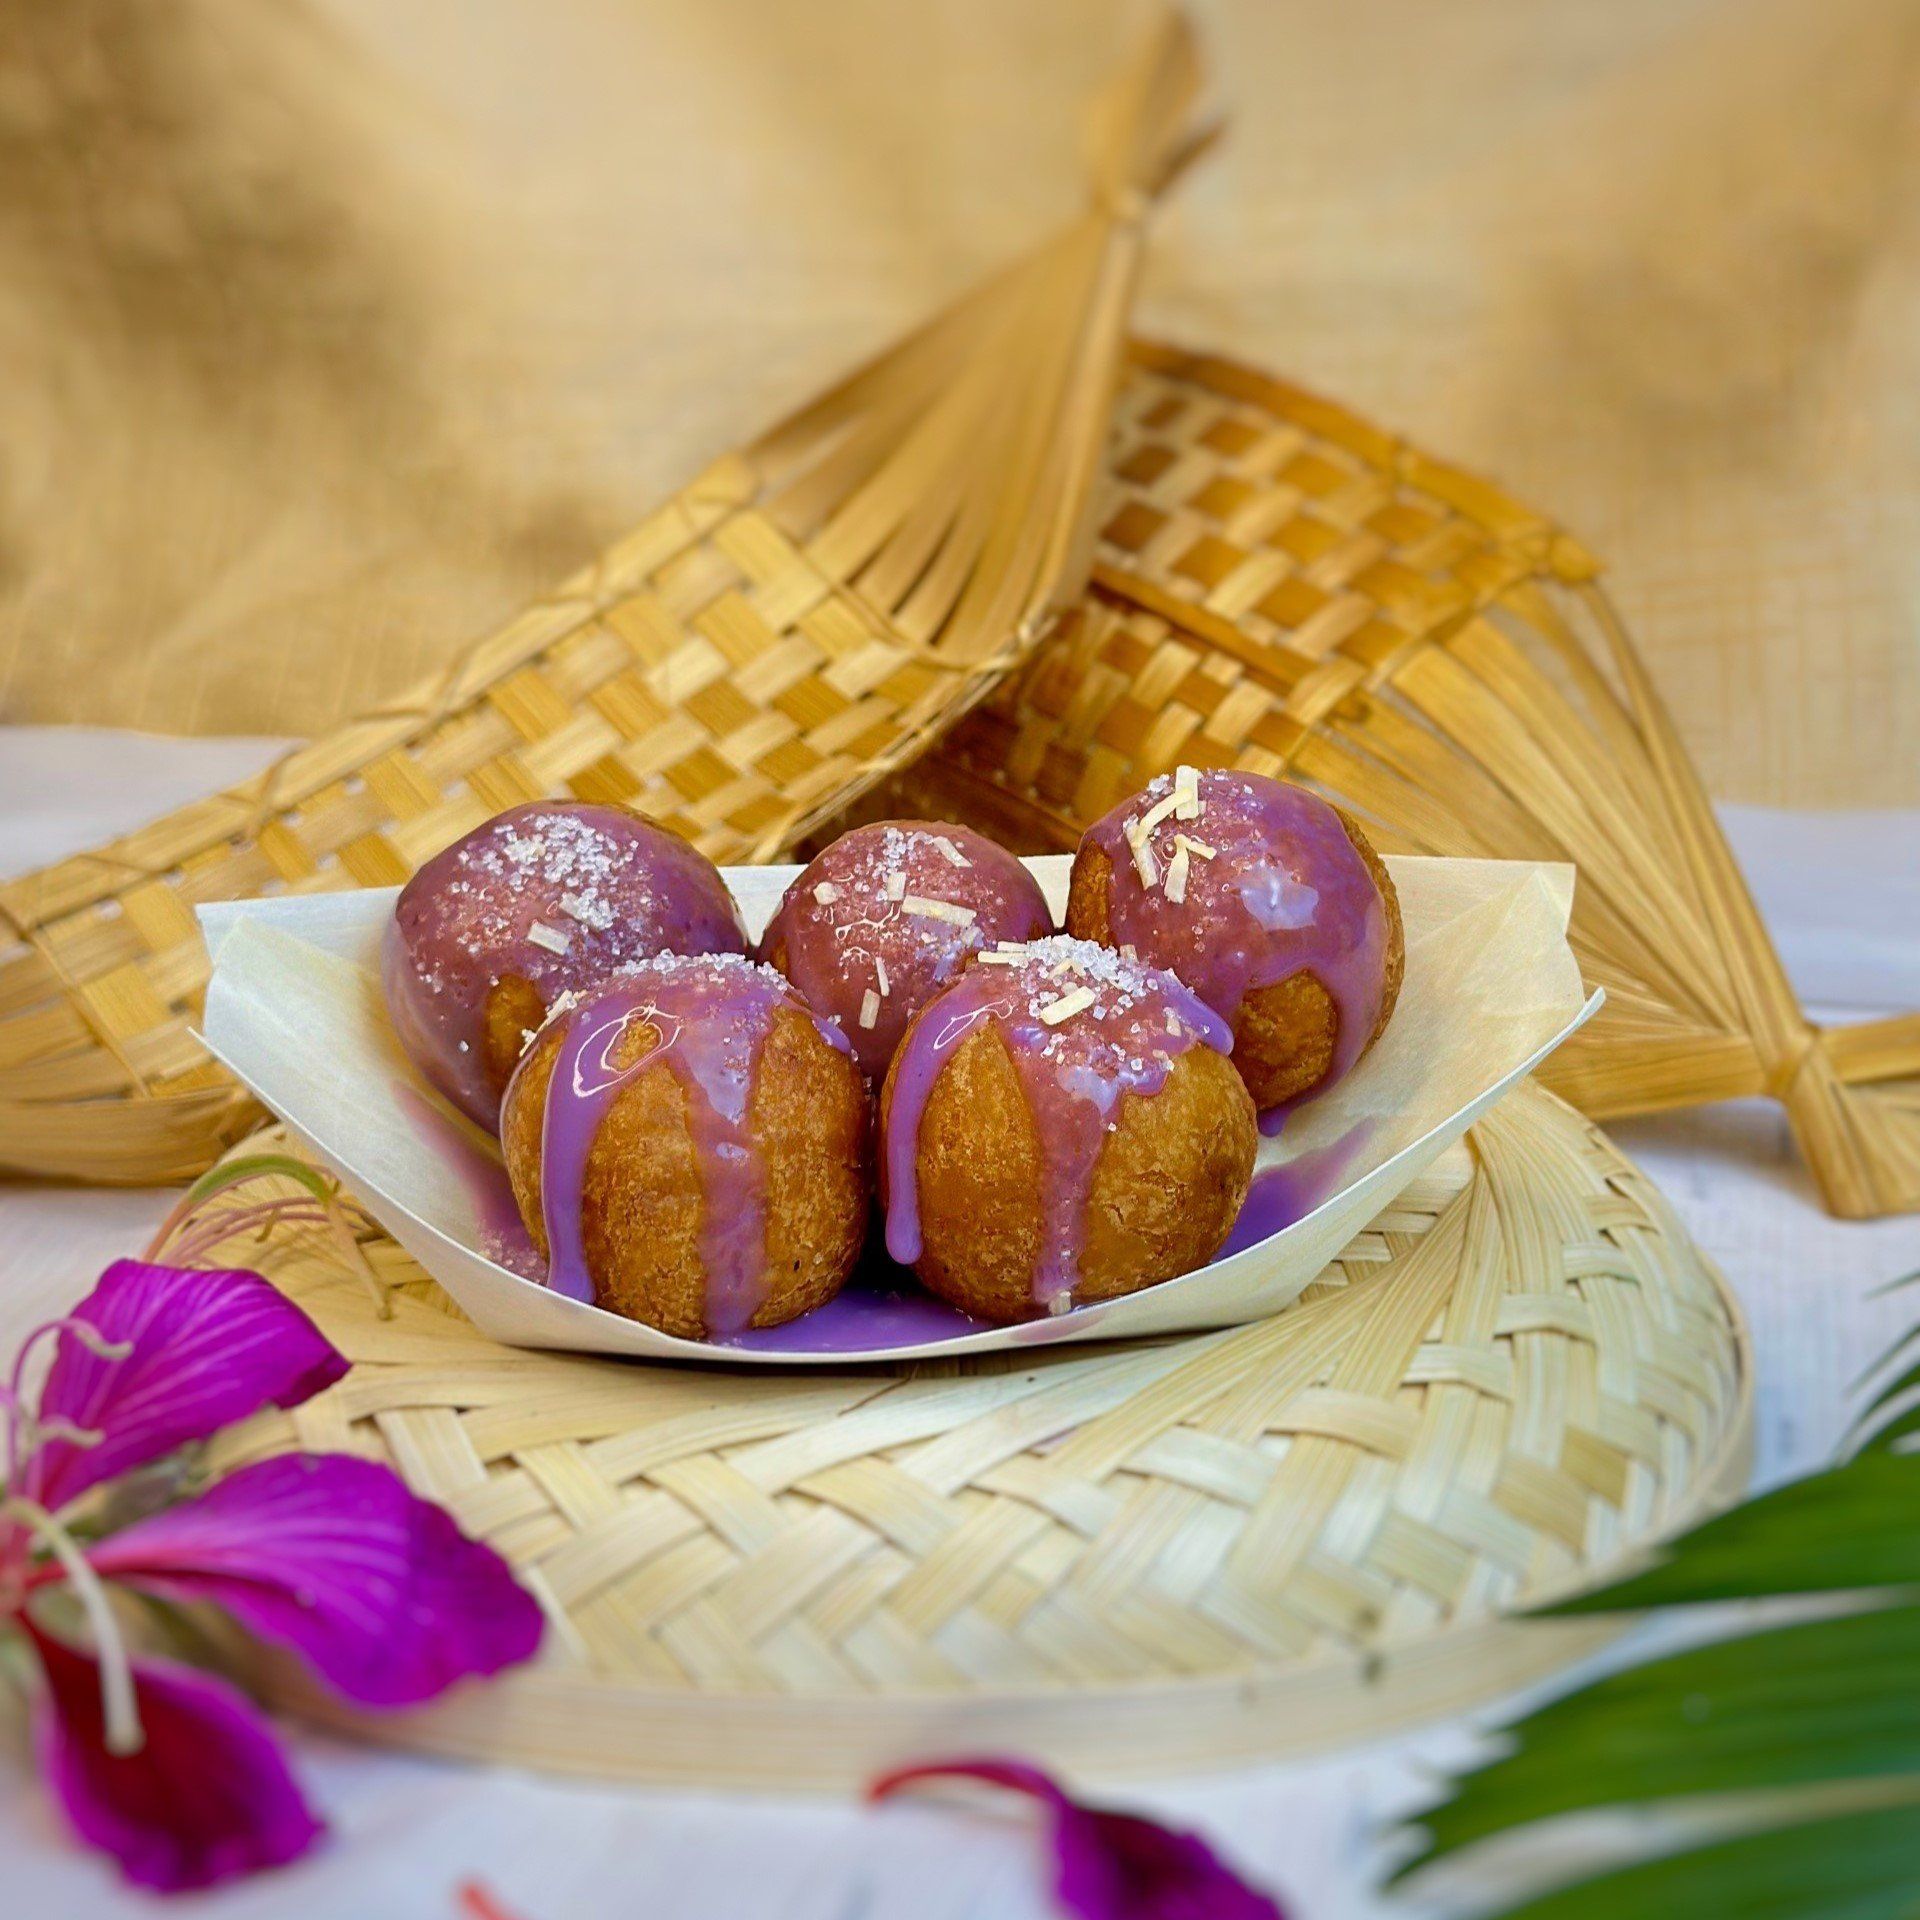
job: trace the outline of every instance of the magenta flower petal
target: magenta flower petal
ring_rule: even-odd
[[[293,1778],[270,1727],[232,1687],[192,1669],[164,1662],[135,1662],[134,1675],[145,1744],[136,1753],[116,1757],[105,1745],[99,1670],[92,1656],[24,1621],[47,1683],[36,1715],[35,1738],[41,1770],[79,1838],[113,1856],[130,1882],[163,1892],[207,1887],[295,1860],[325,1832]]]
[[[197,1498],[145,1518],[91,1547],[88,1558],[99,1574],[169,1600],[215,1602],[257,1635],[292,1648],[339,1694],[361,1705],[392,1708],[431,1699],[462,1677],[491,1673],[532,1656],[542,1635],[543,1615],[494,1549],[465,1537],[444,1510],[413,1495],[390,1469],[351,1456],[293,1454],[241,1468]]]
[[[971,1759],[909,1767],[873,1782],[868,1797],[879,1800],[916,1781],[960,1776],[1011,1789],[1039,1801],[1046,1810],[1054,1863],[1053,1891],[1062,1910],[1080,1920],[1284,1920],[1280,1906],[1236,1876],[1201,1838],[1137,1816],[1083,1807],[1039,1768],[1012,1760]]]
[[[93,1329],[98,1344],[129,1349],[120,1358],[98,1352],[71,1329],[63,1329],[38,1404],[42,1420],[61,1419],[101,1437],[90,1447],[55,1438],[44,1443],[26,1466],[22,1488],[49,1509],[57,1509],[90,1488],[269,1406],[295,1407],[345,1374],[348,1364],[304,1314],[257,1273],[237,1271],[181,1269],[124,1260],[113,1263],[71,1317]]]

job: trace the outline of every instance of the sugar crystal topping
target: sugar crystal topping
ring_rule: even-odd
[[[784,998],[797,999],[790,982],[776,969],[749,956],[724,953],[697,955],[665,953],[619,964],[587,988],[558,993],[547,1010],[547,1023],[616,989],[620,983],[633,980],[664,979],[702,972],[745,985],[776,989]]]
[[[850,948],[863,949],[866,936],[902,917],[951,929],[947,937],[958,951],[982,944],[977,907],[942,897],[950,889],[968,888],[975,864],[952,834],[890,822],[846,835],[823,858],[832,879],[814,879],[806,890],[815,906],[837,909],[836,922]]]
[[[640,864],[589,819],[557,811],[533,813],[475,837],[460,855],[461,867],[445,882],[444,891],[457,905],[464,940],[472,947],[524,938],[552,953],[565,954],[572,942],[566,928],[536,919],[530,929],[519,924],[527,903],[548,904],[576,925],[599,933],[613,929],[620,918],[643,919],[661,905]]]
[[[1065,934],[1058,934],[1017,947],[1003,947],[980,955],[978,963],[1008,971],[1002,993],[1014,1002],[1008,1011],[1034,1019],[1053,1032],[1039,1045],[1042,1053],[1051,1055],[1060,1045],[1059,1029],[1083,1019],[1099,1022],[1116,1021],[1149,1003],[1169,998],[1166,1032],[1184,1041],[1196,1031],[1186,1015],[1184,990],[1165,973],[1110,948]]]

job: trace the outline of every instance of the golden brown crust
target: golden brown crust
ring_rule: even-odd
[[[1004,1322],[1034,1315],[1033,1277],[1041,1249],[1042,1161],[1037,1132],[1003,1036],[988,1024],[957,1047],[930,1088],[921,1118],[915,1163],[923,1252],[915,1270],[928,1289],[978,1317]],[[890,1069],[882,1094],[882,1138],[891,1106],[895,1076]],[[894,1060],[905,1056],[913,1025]]]
[[[1233,1059],[1258,1108],[1265,1109],[1310,1093],[1324,1078],[1333,1061],[1338,1032],[1338,1009],[1317,975],[1302,973],[1248,993],[1232,1021],[1235,1043]],[[1336,808],[1348,837],[1368,869],[1383,901],[1389,925],[1381,1009],[1358,1059],[1374,1045],[1391,1017],[1405,973],[1404,928],[1396,891],[1383,861],[1353,817]],[[1073,863],[1065,928],[1072,935],[1113,947],[1111,924],[1112,865],[1104,851],[1084,838]]]
[[[1358,823],[1343,809],[1336,808],[1349,839],[1359,853],[1380,893],[1388,918],[1388,942],[1381,1007],[1374,1029],[1367,1042],[1369,1048],[1375,1043],[1391,1018],[1404,979],[1405,959],[1404,925],[1396,889],[1384,861]]]
[[[839,1291],[858,1256],[869,1210],[869,1102],[859,1072],[797,1008],[781,1007],[763,1044],[748,1109],[749,1125],[764,1159],[766,1234],[765,1295],[751,1325],[775,1326],[821,1305]],[[707,1337],[707,1277],[701,1244],[707,1195],[682,1083],[665,1063],[638,1072],[611,1102],[588,1154],[582,1190],[583,1248],[599,1306],[686,1339]],[[523,1219],[543,1259],[548,1255],[542,1212],[540,1139],[547,1089],[562,1040],[558,1022],[538,1036],[502,1110],[501,1136],[508,1172]],[[659,1043],[656,1030],[636,1024],[626,1036],[637,1057]]]
[[[1073,937],[1086,939],[1102,946],[1113,946],[1110,916],[1112,869],[1107,854],[1089,839],[1082,839],[1071,869],[1064,930]]]
[[[818,1307],[837,1294],[855,1265],[871,1218],[871,1101],[865,1080],[852,1059],[825,1040],[809,1018],[797,1009],[781,1008],[764,1045],[748,1115],[764,1156],[768,1294],[752,1325],[774,1326]]]
[[[482,1037],[483,1065],[491,1092],[502,1094],[532,1034],[539,1031],[546,1016],[546,1005],[538,989],[524,976],[509,973],[501,977],[489,990],[484,1003]]]
[[[1094,1170],[1087,1206],[1076,1302],[1114,1298],[1205,1265],[1225,1238],[1245,1198],[1258,1142],[1252,1103],[1228,1059],[1200,1046],[1175,1059],[1162,1089],[1152,1097],[1124,1094]],[[979,1318],[1003,1322],[1034,1318],[1044,1310],[1033,1294],[1042,1236],[1043,1170],[1038,1131],[1002,1035],[990,1025],[960,1044],[936,1078],[923,1110],[915,1158],[923,1253],[915,1271],[929,1290]],[[883,1137],[895,1087],[890,1072],[881,1103]]]
[[[1250,1184],[1258,1142],[1255,1108],[1229,1058],[1197,1045],[1175,1059],[1162,1090],[1150,1098],[1123,1094],[1116,1129],[1108,1137],[1094,1171],[1077,1300],[1096,1300],[1129,1293],[1204,1265],[1219,1250],[1240,1211]]]
[[[1264,1109],[1310,1092],[1324,1078],[1333,1060],[1338,1029],[1337,1006],[1316,975],[1303,971],[1274,984],[1248,991],[1233,1019],[1234,1060],[1258,1107]]]

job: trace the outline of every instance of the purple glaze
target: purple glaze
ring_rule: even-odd
[[[905,1042],[896,1061],[882,1152],[887,1176],[886,1244],[894,1259],[909,1266],[922,1256],[917,1167],[920,1123],[932,1088],[951,1055],[968,1037],[990,1023],[1004,1040],[1035,1125],[1042,1157],[1042,1244],[1032,1286],[1038,1303],[1068,1302],[1077,1283],[1087,1201],[1099,1153],[1125,1092],[1151,1097],[1163,1086],[1173,1061],[1197,1042],[1227,1054],[1233,1042],[1227,1025],[1173,975],[1088,942],[1057,936],[1026,945],[1010,965],[982,957],[930,1005]],[[1052,1025],[1041,1018],[1042,1011],[1084,988],[1093,1002]]]
[[[465,1124],[446,1113],[412,1085],[396,1081],[392,1087],[398,1102],[414,1122],[417,1129],[466,1187],[474,1207],[479,1249],[486,1258],[527,1280],[543,1282],[545,1270],[520,1215],[504,1165],[475,1141]]]
[[[1350,1164],[1375,1129],[1372,1121],[1362,1121],[1326,1144],[1285,1162],[1256,1172],[1240,1212],[1215,1258],[1215,1263],[1245,1250],[1302,1220],[1336,1192]]]
[[[885,821],[852,830],[831,843],[789,886],[761,941],[761,957],[779,965],[807,1000],[846,1034],[863,1071],[878,1084],[914,1014],[958,975],[969,954],[1000,942],[1024,942],[1052,932],[1052,916],[1036,880],[1010,852],[969,828],[941,822]],[[963,925],[917,910],[927,900],[972,911],[973,920]],[[872,1025],[862,1025],[863,1002],[873,992]]]
[[[1139,869],[1129,831],[1176,790],[1176,777],[1163,775],[1089,828],[1081,845],[1097,847],[1111,863],[1110,932],[1113,943],[1173,972],[1231,1025],[1249,993],[1308,970],[1324,985],[1338,1013],[1333,1062],[1312,1093],[1323,1093],[1351,1069],[1375,1029],[1385,993],[1390,932],[1386,907],[1371,873],[1334,808],[1308,789],[1255,774],[1206,769],[1195,777],[1196,817],[1168,813],[1143,836],[1156,879],[1150,886]],[[1214,850],[1214,858],[1188,857],[1183,901],[1169,899],[1166,884],[1181,834]]]
[[[564,1026],[546,1097],[541,1138],[542,1215],[549,1251],[548,1286],[569,1297],[591,1302],[596,1294],[585,1260],[581,1208],[586,1159],[614,1098],[638,1075],[658,1062],[676,1075],[686,1095],[689,1126],[704,1182],[702,1249],[707,1287],[706,1318],[709,1331],[726,1335],[745,1328],[765,1295],[764,1164],[748,1118],[759,1054],[779,1007],[796,1007],[841,1052],[849,1051],[845,1038],[811,1011],[777,972],[737,955],[661,956],[635,963],[571,1005],[563,1002],[553,1017]],[[635,1026],[651,1027],[658,1041],[624,1067],[616,1063],[620,1040]]]
[[[911,1275],[870,1244],[857,1270],[841,1293],[807,1314],[774,1327],[744,1330],[727,1338],[723,1344],[742,1349],[774,1352],[859,1354],[888,1348],[927,1345],[990,1329],[990,1325],[925,1292]]]
[[[402,890],[383,946],[383,979],[393,1024],[403,1046],[431,1083],[480,1125],[496,1125],[500,1097],[487,1072],[483,1037],[489,993],[509,976],[528,980],[546,1007],[562,992],[579,991],[620,967],[662,952],[744,954],[747,945],[733,902],[714,864],[677,836],[622,807],[575,802],[537,802],[504,811],[425,863]]]

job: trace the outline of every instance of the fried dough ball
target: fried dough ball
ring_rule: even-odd
[[[583,989],[623,965],[660,953],[746,952],[746,940],[724,881],[712,861],[674,834],[624,806],[555,801],[530,803],[501,813],[424,863],[402,890],[383,947],[383,980],[393,1025],[404,1047],[428,1079],[469,1116],[488,1128],[496,1124],[501,1094],[528,1038],[559,994]]]
[[[1014,855],[975,831],[949,822],[881,821],[844,833],[819,854],[789,886],[761,941],[760,956],[792,980],[805,999],[846,1034],[862,1067],[876,1084],[882,1078],[909,1020],[980,948],[1037,938],[1053,930],[1052,915],[1036,880]]]
[[[713,1338],[784,1323],[823,1304],[840,1290],[859,1255],[871,1203],[869,1095],[843,1038],[819,1019],[775,972],[743,958],[665,956],[634,965],[575,1002],[564,1002],[538,1034],[511,1078],[501,1110],[501,1140],[514,1196],[554,1288],[682,1338]]]
[[[1177,975],[1233,1028],[1233,1059],[1259,1109],[1278,1109],[1333,1086],[1366,1054],[1389,1020],[1404,972],[1404,934],[1395,889],[1379,856],[1354,821],[1308,789],[1255,774],[1185,769],[1160,778],[1088,829],[1075,855],[1066,920],[1071,934],[1133,952]]]
[[[1254,1109],[1229,1057],[1226,1027],[1172,976],[1091,944],[1059,937],[984,955],[915,1017],[882,1088],[881,1165],[889,1250],[938,1295],[978,1318],[1013,1322],[1137,1291],[1206,1264],[1224,1241],[1247,1194],[1257,1145]]]

